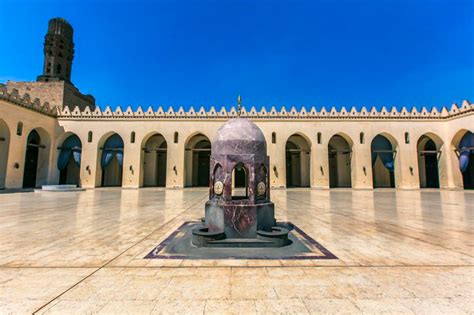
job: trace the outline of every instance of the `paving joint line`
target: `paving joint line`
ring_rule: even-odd
[[[436,247],[439,247],[444,250],[454,252],[458,254],[468,256],[466,257],[474,258],[471,254],[462,252],[458,250],[447,247],[421,238],[416,236],[406,235],[399,232],[393,230],[396,225],[390,222],[383,222],[390,227],[385,232],[386,234],[394,236],[398,236],[402,235],[405,237],[410,238],[416,241],[429,244]],[[336,215],[339,215],[345,218],[350,218],[351,220],[355,220],[363,224],[367,224],[371,226],[373,225],[366,221],[356,218],[351,217],[347,214],[339,212],[335,212]],[[303,201],[299,200],[289,197],[286,198],[290,200],[308,204],[308,202]],[[405,230],[412,231],[413,229],[409,227],[406,227]],[[414,228],[415,232],[419,232]]]
[[[41,306],[31,314],[36,314],[47,306],[80,284],[95,274],[99,271],[104,268],[113,261],[138,244],[142,242],[166,225],[176,219],[196,205],[196,204],[201,203],[200,199],[199,201],[194,203],[190,206],[186,208],[171,219],[167,222],[164,223],[135,243],[108,261],[88,275],[71,286],[46,303]]]
[[[346,265],[269,265],[241,265],[243,266],[235,265],[218,265],[214,266],[206,265],[201,266],[197,265],[183,266],[179,265],[173,266],[132,266],[126,265],[122,266],[118,265],[114,266],[88,267],[62,266],[54,266],[50,267],[46,266],[40,266],[4,267],[0,266],[0,270],[5,269],[205,269],[236,268],[291,268],[463,268],[474,267],[474,264],[452,264],[430,265],[405,264],[403,265],[370,265],[348,264]]]

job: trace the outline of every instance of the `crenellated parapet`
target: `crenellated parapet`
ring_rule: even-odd
[[[17,89],[13,89],[9,94],[5,86],[0,85],[0,100],[4,100],[8,102],[43,114],[53,117],[58,117],[57,107],[52,106],[47,102],[41,103],[40,99],[36,98],[32,100],[29,94],[20,95]]]
[[[364,120],[381,120],[385,119],[406,120],[412,120],[429,119],[433,120],[442,119],[448,119],[462,115],[467,115],[474,112],[474,105],[465,99],[460,107],[454,103],[449,109],[444,107],[439,111],[435,106],[428,110],[425,106],[420,110],[414,107],[409,110],[405,106],[398,110],[395,106],[388,109],[384,106],[378,111],[374,106],[369,109],[364,106],[359,110],[352,106],[349,110],[344,107],[337,111],[334,106],[328,110],[324,107],[317,111],[315,107],[307,109],[303,106],[299,111],[293,105],[289,110],[284,106],[277,110],[273,105],[269,110],[264,106],[257,110],[254,105],[248,110],[244,107],[241,108],[240,116],[247,118],[261,120],[351,120],[355,119]],[[238,116],[238,112],[235,107],[231,107],[230,110],[223,106],[218,111],[214,106],[207,110],[202,107],[195,109],[192,105],[187,111],[181,106],[176,110],[171,106],[165,110],[162,106],[155,108],[151,106],[145,109],[140,106],[134,111],[129,105],[124,111],[119,105],[114,110],[108,105],[103,111],[98,106],[94,111],[87,108],[82,111],[77,107],[72,110],[66,107],[58,113],[59,119],[98,120],[107,119],[111,120],[115,119],[136,120],[207,120],[214,119],[225,120]]]
[[[68,106],[61,109],[51,105],[47,102],[42,102],[36,97],[33,101],[29,94],[20,95],[17,89],[12,89],[9,94],[5,86],[0,85],[0,99],[28,109],[61,119],[80,120],[112,120],[116,119],[125,120],[209,120],[214,119],[225,120],[238,116],[238,109],[233,106],[227,109],[224,105],[218,110],[213,106],[208,110],[201,106],[198,110],[192,106],[186,111],[181,105],[177,110],[170,105],[166,110],[161,106],[155,108],[150,106],[145,109],[140,106],[134,111],[129,105],[124,111],[119,105],[114,110],[108,105],[103,111],[97,106],[93,111],[89,106],[82,110],[76,105],[72,111]],[[435,106],[429,109],[424,107],[419,111],[415,106],[409,110],[403,106],[400,110],[395,107],[388,108],[384,106],[379,110],[373,106],[369,109],[363,105],[359,111],[354,106],[347,110],[344,106],[338,111],[334,106],[327,110],[324,106],[318,111],[314,106],[308,109],[304,106],[298,111],[294,105],[289,110],[283,105],[278,111],[274,105],[269,110],[263,105],[259,110],[254,105],[249,109],[241,107],[240,117],[260,120],[377,120],[392,119],[396,120],[447,119],[463,115],[468,115],[474,112],[474,104],[465,99],[461,106],[454,104],[449,108],[443,107],[439,111]]]

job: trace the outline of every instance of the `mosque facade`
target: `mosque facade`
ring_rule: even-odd
[[[126,188],[155,187],[178,188],[209,185],[211,144],[218,130],[227,120],[240,116],[252,120],[264,133],[269,158],[270,186],[274,188],[307,187],[318,189],[341,188],[363,189],[386,188],[413,189],[474,189],[474,105],[468,101],[440,109],[372,108],[300,108],[220,108],[153,108],[101,108],[96,106],[94,97],[80,92],[71,81],[72,62],[74,57],[73,29],[65,19],[57,18],[50,21],[45,39],[43,72],[35,82],[19,82],[9,81],[0,85],[0,189],[13,190],[39,187],[46,184],[75,184],[84,188],[119,186]],[[246,180],[236,175],[233,181],[235,187],[245,185]]]

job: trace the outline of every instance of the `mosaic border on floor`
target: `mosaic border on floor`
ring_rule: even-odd
[[[209,257],[209,259],[218,260],[230,259],[249,260],[263,259],[266,260],[302,260],[315,259],[319,260],[338,259],[337,257],[322,245],[315,240],[294,224],[291,222],[279,222],[279,224],[290,226],[291,230],[299,234],[300,238],[302,238],[308,243],[304,245],[314,253],[319,251],[322,255],[289,256],[276,258],[270,257],[241,257],[215,258]],[[187,259],[198,260],[203,258],[185,255],[172,255],[161,253],[176,237],[178,235],[187,229],[189,225],[199,224],[199,221],[186,221],[180,226],[143,258],[144,259]]]

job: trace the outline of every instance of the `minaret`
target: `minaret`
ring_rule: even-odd
[[[52,81],[58,81],[62,80],[70,82],[72,61],[74,56],[73,29],[71,25],[63,18],[54,18],[49,21],[47,33],[45,37],[44,48],[44,61],[43,74],[37,77],[37,81],[45,82]]]

